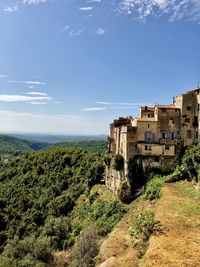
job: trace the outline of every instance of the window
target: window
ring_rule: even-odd
[[[190,118],[185,118],[185,123],[190,123]]]
[[[149,150],[152,150],[150,144],[149,146]]]
[[[191,111],[191,106],[187,106],[187,111]]]
[[[196,132],[196,139],[198,139],[198,132]]]
[[[170,146],[169,145],[165,145],[165,150],[169,150],[170,148]]]
[[[162,138],[165,139],[165,133],[162,133]]]
[[[191,130],[187,130],[187,138],[190,139],[192,138],[192,131]]]
[[[193,125],[194,127],[198,127],[198,117],[196,115],[194,118]]]
[[[148,146],[146,144],[145,146],[145,150],[148,150]]]
[[[174,140],[175,138],[175,137],[174,133],[171,133],[171,140]]]
[[[148,114],[148,118],[152,117],[151,116],[151,114]]]
[[[148,129],[150,127],[149,123],[148,125]]]

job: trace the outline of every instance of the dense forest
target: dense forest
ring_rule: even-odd
[[[109,193],[101,183],[103,178],[104,169],[102,156],[85,150],[55,147],[47,151],[41,152],[30,152],[20,157],[16,157],[6,161],[1,159],[0,166],[0,261],[0,267],[10,266],[37,267],[45,266],[49,261],[53,260],[53,251],[58,250],[62,251],[72,246],[81,231],[90,227],[95,227],[98,236],[105,236],[121,218],[125,210],[123,205],[112,197],[111,193]]]
[[[78,148],[82,149],[87,150],[98,153],[105,153],[106,151],[106,149],[107,141],[103,140],[88,140],[86,141],[67,142],[60,142],[55,144],[54,146],[65,147]]]

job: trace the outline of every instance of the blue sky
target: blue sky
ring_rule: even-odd
[[[114,118],[121,116],[138,115],[139,106],[143,104],[168,103],[172,97],[194,88],[200,79],[200,0],[194,0],[74,0],[0,0],[0,132],[27,132],[77,134],[108,134],[109,124]]]

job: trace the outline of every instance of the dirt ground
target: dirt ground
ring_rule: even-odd
[[[130,206],[129,211],[109,235],[102,243],[99,255],[98,254],[96,267],[148,267],[152,266],[159,267],[200,267],[200,193],[196,191],[192,185],[186,182],[182,182],[174,184],[164,184],[162,191],[162,198],[154,202],[143,202],[142,206],[146,205],[146,208],[154,209],[156,223],[154,232],[150,238],[146,252],[140,260],[141,252],[139,248],[133,248],[132,236],[131,238],[130,234],[131,221],[134,213],[134,208]]]
[[[155,233],[151,236],[148,249],[145,255],[138,266],[143,267],[148,267],[152,266],[159,267],[196,267],[200,266],[200,193],[196,191],[190,184],[186,182],[171,184],[166,184],[163,188],[163,197],[157,202],[156,213],[156,218],[157,224]]]
[[[103,242],[101,246],[100,253],[99,253],[97,262],[96,267],[133,267],[138,266],[134,263],[136,263],[138,256],[138,252],[132,248],[132,239],[129,232],[131,220],[132,218],[133,208],[131,207],[130,206],[129,210],[122,220],[120,221],[114,229],[109,235]]]

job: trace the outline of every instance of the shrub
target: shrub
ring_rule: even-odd
[[[94,227],[89,227],[91,228],[86,229],[81,235],[71,254],[69,267],[90,267],[94,266],[94,257],[97,256],[98,252],[99,252],[98,237],[96,231]]]
[[[159,198],[161,193],[161,187],[164,181],[164,178],[159,176],[154,176],[154,178],[150,180],[147,184],[144,196],[145,199],[151,200]]]
[[[134,238],[139,239],[143,239],[141,240],[147,241],[152,233],[155,223],[154,216],[155,218],[154,212],[150,211],[145,211],[143,210],[141,211],[135,215],[132,223],[131,234]]]
[[[8,243],[0,257],[1,267],[7,266],[11,266],[13,267],[17,266],[22,267],[45,267],[46,263],[47,263],[51,260],[52,256],[51,255],[51,251],[49,243],[49,239],[45,238],[40,238],[36,239],[35,237],[28,237],[23,240],[14,239],[9,242]]]
[[[173,173],[166,177],[166,181],[169,182],[174,182],[187,179],[187,180],[191,181],[192,180],[196,182],[200,182],[200,178],[199,174],[200,170],[200,146],[198,145],[199,146],[194,146],[194,147],[186,151],[186,152],[181,161],[181,164],[177,166],[174,172]]]

